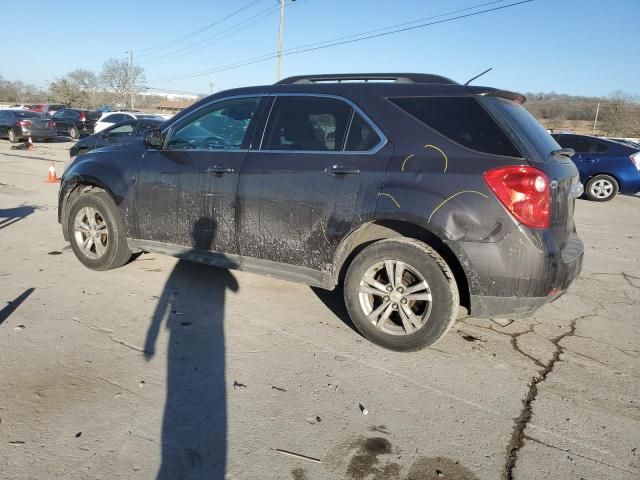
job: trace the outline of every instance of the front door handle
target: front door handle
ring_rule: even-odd
[[[228,173],[232,173],[236,171],[232,168],[226,167],[222,165],[219,165],[208,168],[206,171],[208,174],[220,175]]]
[[[350,167],[339,165],[331,165],[325,169],[325,172],[332,175],[346,175],[359,174],[360,172],[359,168]]]
[[[594,163],[598,161],[598,159],[597,158],[587,157],[583,157],[583,160],[588,163]]]

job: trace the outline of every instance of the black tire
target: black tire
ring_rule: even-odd
[[[590,200],[598,202],[604,202],[612,200],[617,194],[619,190],[619,185],[615,178],[605,174],[599,174],[589,180],[585,188],[585,196]]]
[[[9,129],[8,132],[8,138],[11,143],[18,143],[19,139],[19,137],[18,137],[13,129]]]
[[[368,340],[385,348],[398,351],[414,351],[434,344],[443,337],[455,322],[459,306],[459,294],[454,276],[450,268],[438,253],[423,242],[409,238],[400,237],[382,240],[369,245],[354,258],[347,271],[344,287],[344,295],[346,307],[355,326]],[[392,328],[397,328],[400,334],[388,333],[374,324],[367,316],[362,305],[359,291],[364,274],[386,260],[400,261],[420,275],[427,281],[431,295],[431,309],[422,325],[409,333],[402,333],[400,329],[406,332],[406,328],[398,326],[399,312],[392,312],[386,323]],[[385,300],[381,296],[379,305]]]
[[[80,138],[80,135],[78,130],[75,126],[71,126],[68,130],[69,136],[71,138],[74,140],[76,140]]]
[[[119,267],[127,263],[132,254],[128,247],[124,226],[121,216],[115,204],[109,195],[105,192],[84,192],[76,198],[69,211],[67,222],[71,247],[77,258],[88,268],[101,271]],[[79,211],[88,207],[95,209],[106,224],[108,235],[106,243],[106,251],[98,258],[92,258],[84,252],[74,231],[74,222]]]

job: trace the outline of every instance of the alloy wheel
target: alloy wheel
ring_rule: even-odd
[[[96,259],[100,258],[106,253],[109,239],[109,231],[108,226],[102,214],[95,207],[85,207],[78,211],[74,220],[74,238],[77,245],[81,251],[87,258]]]
[[[396,260],[385,260],[370,267],[363,276],[358,287],[359,305],[370,322],[383,332],[395,335],[407,335],[413,333],[425,325],[430,315],[432,307],[432,297],[429,285],[425,278],[412,266],[404,262]]]

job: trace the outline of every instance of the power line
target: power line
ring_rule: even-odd
[[[249,3],[225,16],[199,29],[177,38],[171,41],[142,49],[140,49],[140,52],[149,52],[152,50],[156,50],[163,49],[181,42],[209,29],[242,12],[265,0],[251,0]],[[151,53],[141,53],[140,56],[144,56]]]
[[[408,31],[471,17],[520,5],[533,2],[535,0],[524,0],[512,3],[439,20],[407,26],[418,21],[414,21],[396,25],[377,30],[380,33],[371,33],[367,32],[311,44],[306,46],[296,47],[283,51],[282,56],[294,55],[322,49],[334,47],[395,34]],[[188,74],[151,80],[153,82],[163,82],[193,78],[197,77],[230,70],[257,63],[263,62],[277,57],[277,52],[264,55],[203,71],[195,72]],[[420,20],[451,15],[461,11],[462,10],[455,10]],[[463,9],[464,11],[496,3],[495,1]],[[357,35],[364,35],[357,38],[351,38]],[[401,28],[396,28],[403,25],[406,25]]]
[[[154,65],[157,60],[161,60],[165,58],[174,56],[199,45],[202,45],[195,49],[171,59],[170,61],[192,54],[205,48],[229,36],[242,31],[274,13],[278,10],[277,6],[272,6],[248,18],[223,30],[190,45],[188,45],[177,50],[151,58],[145,61],[142,65]],[[162,62],[158,64],[168,63]]]

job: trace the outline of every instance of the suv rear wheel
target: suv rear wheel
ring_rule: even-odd
[[[79,139],[80,136],[77,128],[73,126],[71,126],[68,131],[69,135],[69,137],[75,140]]]
[[[9,129],[8,132],[8,138],[11,143],[16,143],[18,142],[18,138],[14,130],[13,129]]]
[[[70,234],[71,246],[77,258],[87,267],[94,270],[106,270],[119,267],[125,264],[131,256],[127,243],[123,222],[115,204],[107,192],[83,192],[74,202],[71,207],[68,218],[68,230]]]
[[[346,307],[357,329],[369,340],[388,349],[403,351],[417,350],[433,344],[443,337],[456,320],[459,303],[459,296],[454,276],[447,264],[437,252],[423,242],[408,238],[394,238],[378,241],[368,246],[355,257],[347,272],[344,291]]]
[[[612,176],[601,174],[594,177],[588,181],[585,190],[585,194],[589,200],[601,202],[608,201],[614,198],[618,192],[619,188],[617,181]]]

